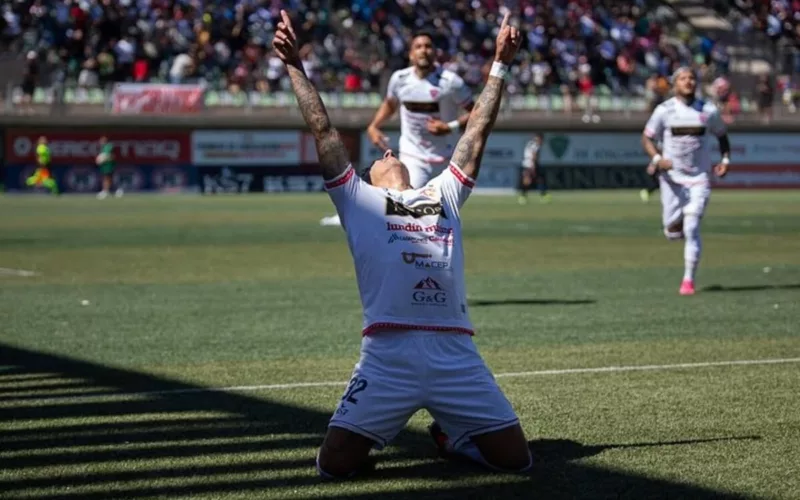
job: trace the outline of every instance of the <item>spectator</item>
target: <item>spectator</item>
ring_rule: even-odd
[[[772,118],[772,107],[774,100],[774,90],[771,83],[769,75],[761,75],[757,86],[758,106],[760,112],[765,123],[769,123]]]
[[[40,67],[38,59],[38,54],[34,51],[29,51],[26,58],[26,63],[22,81],[22,85],[23,99],[22,103],[23,107],[22,112],[32,112],[31,105],[34,93],[36,89],[40,73]]]

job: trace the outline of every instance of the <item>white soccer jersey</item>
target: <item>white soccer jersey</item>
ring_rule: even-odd
[[[413,66],[393,72],[387,90],[387,97],[396,99],[400,107],[401,131],[399,150],[401,154],[424,160],[429,163],[445,163],[451,156],[458,138],[456,133],[443,136],[435,136],[427,131],[426,122],[431,117],[447,122],[458,119],[460,110],[472,103],[473,97],[471,91],[457,74],[439,67],[422,79],[418,77]]]
[[[375,187],[363,181],[351,166],[342,174],[325,185],[341,219],[353,257],[364,316],[363,335],[383,330],[415,330],[452,331],[473,334],[473,328],[468,315],[464,276],[464,257],[459,210],[474,188],[474,181],[451,163],[449,168],[422,188],[398,191]]]
[[[716,106],[696,98],[692,105],[687,105],[680,99],[673,97],[657,106],[645,127],[645,133],[649,138],[663,141],[662,157],[673,161],[673,167],[666,173],[675,183],[695,182],[698,177],[707,177],[712,168],[711,153],[711,136],[720,137],[726,133],[726,127]]]
[[[536,154],[539,150],[541,145],[539,144],[537,140],[530,140],[526,145],[524,149],[523,162],[523,168],[535,168],[536,166],[535,157],[536,159]]]

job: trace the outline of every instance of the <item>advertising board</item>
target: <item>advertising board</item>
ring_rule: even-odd
[[[141,83],[116,83],[113,88],[111,98],[113,112],[123,114],[166,114],[175,115],[198,114],[204,109],[205,90],[204,86],[193,84],[163,84]]]
[[[219,130],[199,130],[192,133],[191,141],[192,161],[196,166],[269,166],[298,165],[303,163],[301,141],[302,133],[298,131]]]
[[[195,191],[197,184],[196,169],[190,165],[139,165],[123,164],[116,167],[113,176],[114,188],[121,187],[126,193],[147,192],[175,193]],[[53,166],[50,170],[62,193],[94,193],[99,191],[101,186],[101,173],[95,166],[83,164]],[[5,167],[6,179],[6,189],[10,192],[23,192],[34,193],[42,189],[27,187],[25,180],[31,176],[36,168],[34,164],[13,164]]]
[[[253,192],[318,192],[323,191],[324,183],[321,175],[317,173],[294,171],[290,174],[282,173],[280,169],[271,169],[256,167],[198,167],[200,189],[203,194],[241,194]]]
[[[46,137],[50,148],[52,165],[95,165],[95,160],[100,151],[99,138],[105,135],[113,145],[117,164],[178,165],[190,163],[190,134],[186,132],[164,131],[119,131],[97,132],[57,129],[50,130],[46,129],[31,130],[9,129],[6,134],[6,165],[21,164],[34,164],[36,147],[39,137]]]
[[[640,188],[645,186],[647,179],[644,169],[649,160],[641,145],[641,135],[636,133],[545,133],[539,160],[551,189],[628,188]],[[732,133],[730,137],[733,163],[727,178],[713,180],[716,186],[726,188],[800,188],[800,134],[780,134]],[[531,135],[517,132],[495,132],[490,137],[485,153],[478,188],[512,188],[516,186],[524,148]],[[381,152],[370,143],[367,136],[362,134],[362,158],[366,160],[380,157]],[[393,131],[387,133],[391,147],[397,148],[399,132]],[[718,142],[712,138],[712,162],[719,159]]]

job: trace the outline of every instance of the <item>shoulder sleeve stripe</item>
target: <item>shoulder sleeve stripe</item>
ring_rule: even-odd
[[[352,166],[353,165],[349,165],[344,172],[338,176],[330,180],[325,182],[325,189],[328,190],[336,188],[348,182],[353,176],[355,172]]]
[[[464,173],[456,164],[451,162],[449,166],[450,171],[456,178],[460,182],[465,186],[471,189],[475,187],[475,181]]]

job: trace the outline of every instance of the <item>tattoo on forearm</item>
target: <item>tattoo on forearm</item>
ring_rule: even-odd
[[[480,95],[469,117],[466,130],[457,144],[451,160],[464,170],[466,174],[474,178],[478,173],[485,145],[499,111],[504,84],[502,79],[490,76],[486,85]]]
[[[317,91],[307,77],[302,69],[294,66],[286,66],[295,93],[301,113],[315,139],[318,156],[324,179],[331,179],[342,173],[349,164],[348,153],[337,131],[332,126],[325,107]]]
[[[302,114],[305,121],[313,134],[321,134],[327,131],[332,127],[324,105],[317,91],[307,77],[302,69],[292,66],[287,66],[287,70]]]

